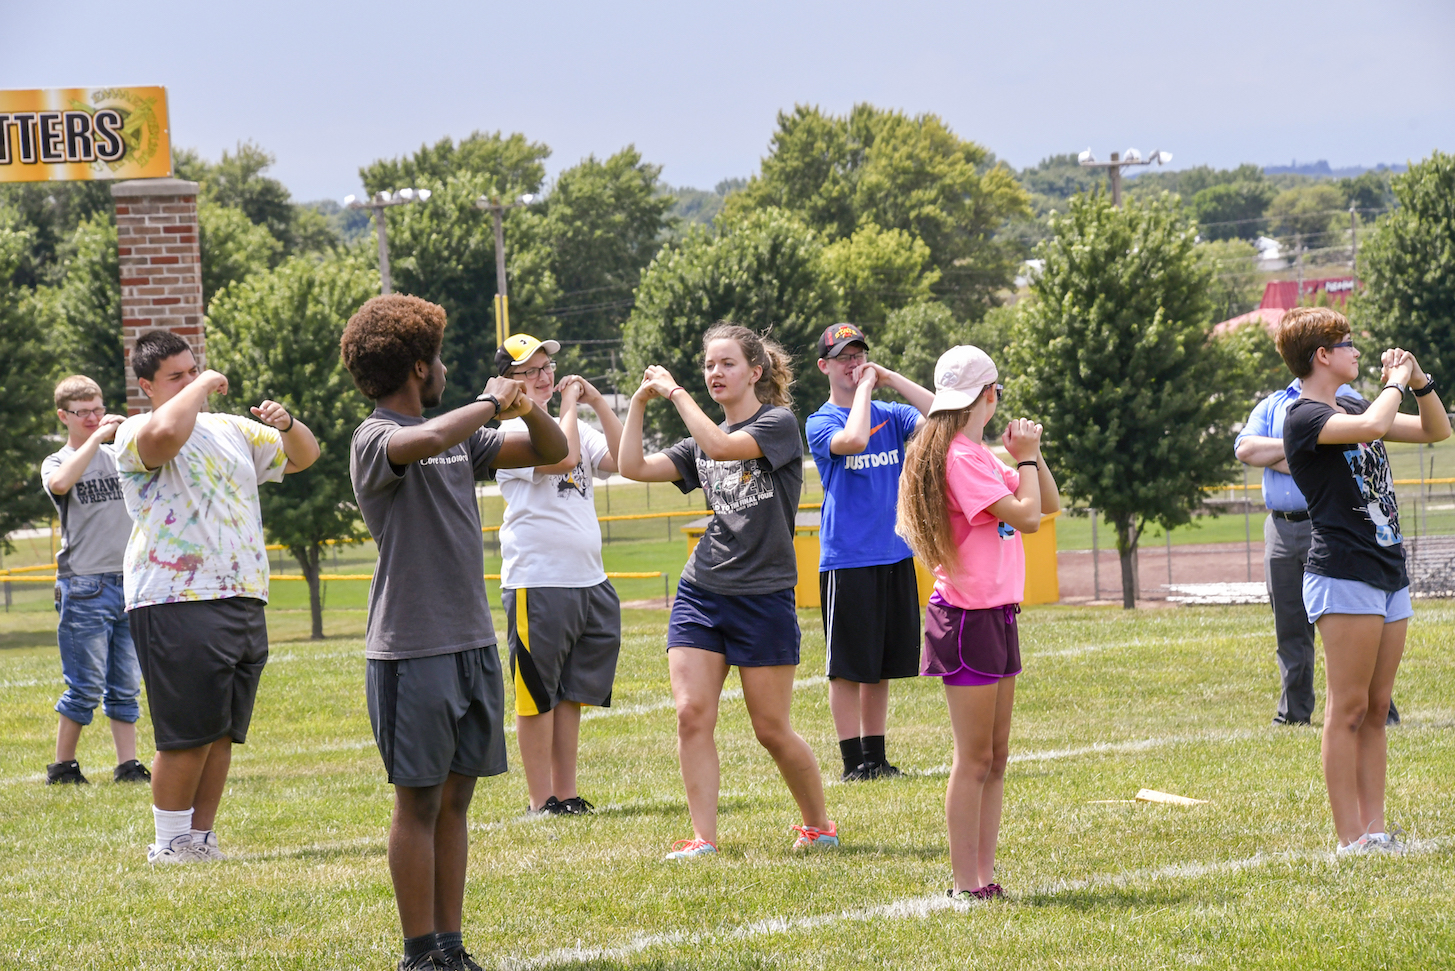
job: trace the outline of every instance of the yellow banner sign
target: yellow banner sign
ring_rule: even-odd
[[[172,169],[166,94],[164,87],[133,87],[129,88],[61,89],[0,91],[0,182],[99,180],[171,177]]]

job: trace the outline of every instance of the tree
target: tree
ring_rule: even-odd
[[[282,182],[262,174],[275,163],[275,156],[251,142],[240,142],[233,153],[223,152],[218,162],[209,164],[193,150],[181,149],[174,152],[174,170],[178,177],[199,183],[199,215],[203,203],[239,211],[254,225],[264,229],[278,242],[269,265],[276,265],[284,256],[299,253],[331,251],[340,240],[329,223],[310,207],[293,203],[289,192]]]
[[[1401,346],[1414,352],[1427,372],[1441,376],[1455,375],[1455,257],[1455,155],[1437,151],[1391,181],[1400,206],[1379,220],[1359,254],[1359,269],[1366,288],[1355,300],[1351,311],[1358,325],[1373,331],[1378,347]]]
[[[720,219],[716,233],[695,227],[678,245],[664,249],[647,269],[637,292],[636,305],[623,331],[629,392],[647,364],[663,364],[710,415],[716,411],[700,380],[701,337],[712,324],[726,320],[768,333],[795,356],[797,408],[812,410],[827,394],[827,383],[813,365],[816,342],[822,330],[836,319],[837,295],[822,268],[823,248],[816,235],[789,213],[770,208],[749,213],[735,220]],[[665,437],[681,437],[687,432],[675,410],[653,401],[646,412],[650,426]]]
[[[1392,173],[1386,169],[1365,171],[1356,177],[1338,180],[1338,187],[1343,194],[1346,207],[1354,207],[1372,215],[1394,206],[1396,200],[1391,184]]]
[[[77,227],[67,245],[62,263],[64,279],[54,296],[56,315],[51,341],[57,365],[67,373],[80,373],[92,377],[102,387],[104,400],[112,411],[124,411],[126,392],[116,227],[112,218],[97,212]]]
[[[1192,196],[1192,209],[1203,237],[1208,240],[1253,239],[1263,231],[1265,225],[1264,214],[1275,194],[1271,186],[1263,182],[1240,181],[1215,185],[1204,189]]]
[[[1315,246],[1333,245],[1332,241],[1324,237],[1331,235],[1334,219],[1346,211],[1343,194],[1330,182],[1317,182],[1288,189],[1275,196],[1269,205],[1267,213],[1274,232],[1286,236],[1300,235],[1305,246],[1311,243]]]
[[[229,376],[230,391],[221,405],[241,415],[264,398],[276,399],[307,424],[319,442],[322,454],[312,468],[260,492],[267,537],[288,547],[308,582],[314,639],[323,638],[320,565],[326,543],[364,537],[348,474],[352,432],[373,407],[358,393],[340,360],[339,343],[347,319],[380,288],[371,255],[364,248],[320,260],[306,256],[291,257],[277,268],[249,276],[225,289],[208,309],[209,364]]]
[[[900,229],[883,230],[873,223],[865,221],[848,237],[837,240],[825,247],[823,257],[824,269],[842,294],[841,308],[845,318],[861,325],[880,323],[895,309],[932,300],[932,288],[940,279],[940,271],[932,267],[929,247],[921,240]]]
[[[9,276],[16,285],[31,288],[59,283],[65,273],[63,262],[66,245],[80,224],[99,216],[114,224],[114,208],[108,185],[103,182],[71,182],[67,183],[31,183],[0,185],[0,224],[8,225],[23,236],[22,249]]]
[[[1134,608],[1137,588],[1136,549],[1145,525],[1154,522],[1168,529],[1188,522],[1192,511],[1201,505],[1205,488],[1231,479],[1232,424],[1244,414],[1246,379],[1223,345],[1209,340],[1208,271],[1195,254],[1195,230],[1175,196],[1128,201],[1123,209],[1114,208],[1106,195],[1099,193],[1072,199],[1068,213],[1053,220],[1054,236],[1037,249],[1045,270],[1030,283],[1030,300],[1020,305],[1005,375],[1012,413],[1033,415],[1046,426],[1046,451],[1068,496],[1086,501],[1115,524],[1125,607]]]
[[[1209,270],[1209,297],[1214,319],[1218,321],[1226,320],[1250,311],[1258,305],[1262,290],[1257,264],[1258,251],[1252,244],[1242,240],[1228,239],[1200,244],[1195,249],[1196,256]]]
[[[998,294],[1010,286],[1021,252],[1019,246],[995,235],[1011,218],[1028,213],[1028,198],[1011,171],[980,145],[959,138],[933,113],[913,117],[860,103],[844,117],[828,116],[815,107],[797,106],[792,113],[780,113],[770,155],[763,161],[761,173],[727,199],[724,211],[732,215],[769,207],[790,211],[829,242],[850,237],[865,221],[887,230],[901,230],[929,246],[932,266],[942,274],[935,291],[958,315],[975,320],[1000,301]]]
[[[43,436],[54,428],[50,381],[53,366],[40,321],[44,318],[34,305],[35,296],[13,282],[16,272],[27,255],[28,235],[0,223],[0,550],[11,550],[8,533],[29,524],[50,510],[39,483],[39,463],[52,447]]]
[[[872,360],[900,373],[924,387],[932,388],[935,363],[945,351],[958,344],[971,343],[970,329],[956,320],[952,312],[940,302],[926,301],[891,311],[882,326],[865,330],[872,344],[870,355]],[[993,348],[983,348],[995,359],[997,350]]]
[[[263,271],[276,264],[284,248],[265,226],[252,223],[241,209],[201,201],[198,206],[199,240],[204,307],[208,307],[216,294],[229,284],[242,280],[250,274]]]

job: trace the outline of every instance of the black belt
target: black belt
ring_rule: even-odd
[[[1300,522],[1307,521],[1310,517],[1308,511],[1304,510],[1300,511],[1288,512],[1274,510],[1270,510],[1270,514],[1274,517],[1290,522]]]

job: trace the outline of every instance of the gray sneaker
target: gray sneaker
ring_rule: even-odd
[[[201,861],[210,862],[218,862],[226,860],[227,856],[220,850],[216,833],[211,830],[207,830],[200,840],[194,836],[191,845],[193,851]]]
[[[1370,834],[1369,838],[1375,851],[1384,853],[1397,854],[1404,854],[1407,850],[1407,844],[1406,835],[1400,826],[1391,826],[1385,833]]]
[[[149,863],[157,865],[166,864],[184,864],[200,862],[206,858],[199,855],[193,844],[191,833],[185,833],[174,838],[164,846],[153,844],[148,847],[147,859]]]

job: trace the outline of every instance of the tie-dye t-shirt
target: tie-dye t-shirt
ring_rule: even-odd
[[[131,416],[119,427],[115,439],[116,461],[126,505],[134,523],[124,562],[124,590],[127,609],[163,603],[248,597],[267,601],[269,576],[258,491],[260,483],[281,481],[287,459],[276,428],[235,415],[200,413],[191,436],[176,457],[158,469],[147,470],[137,451],[136,435],[151,415]]]

